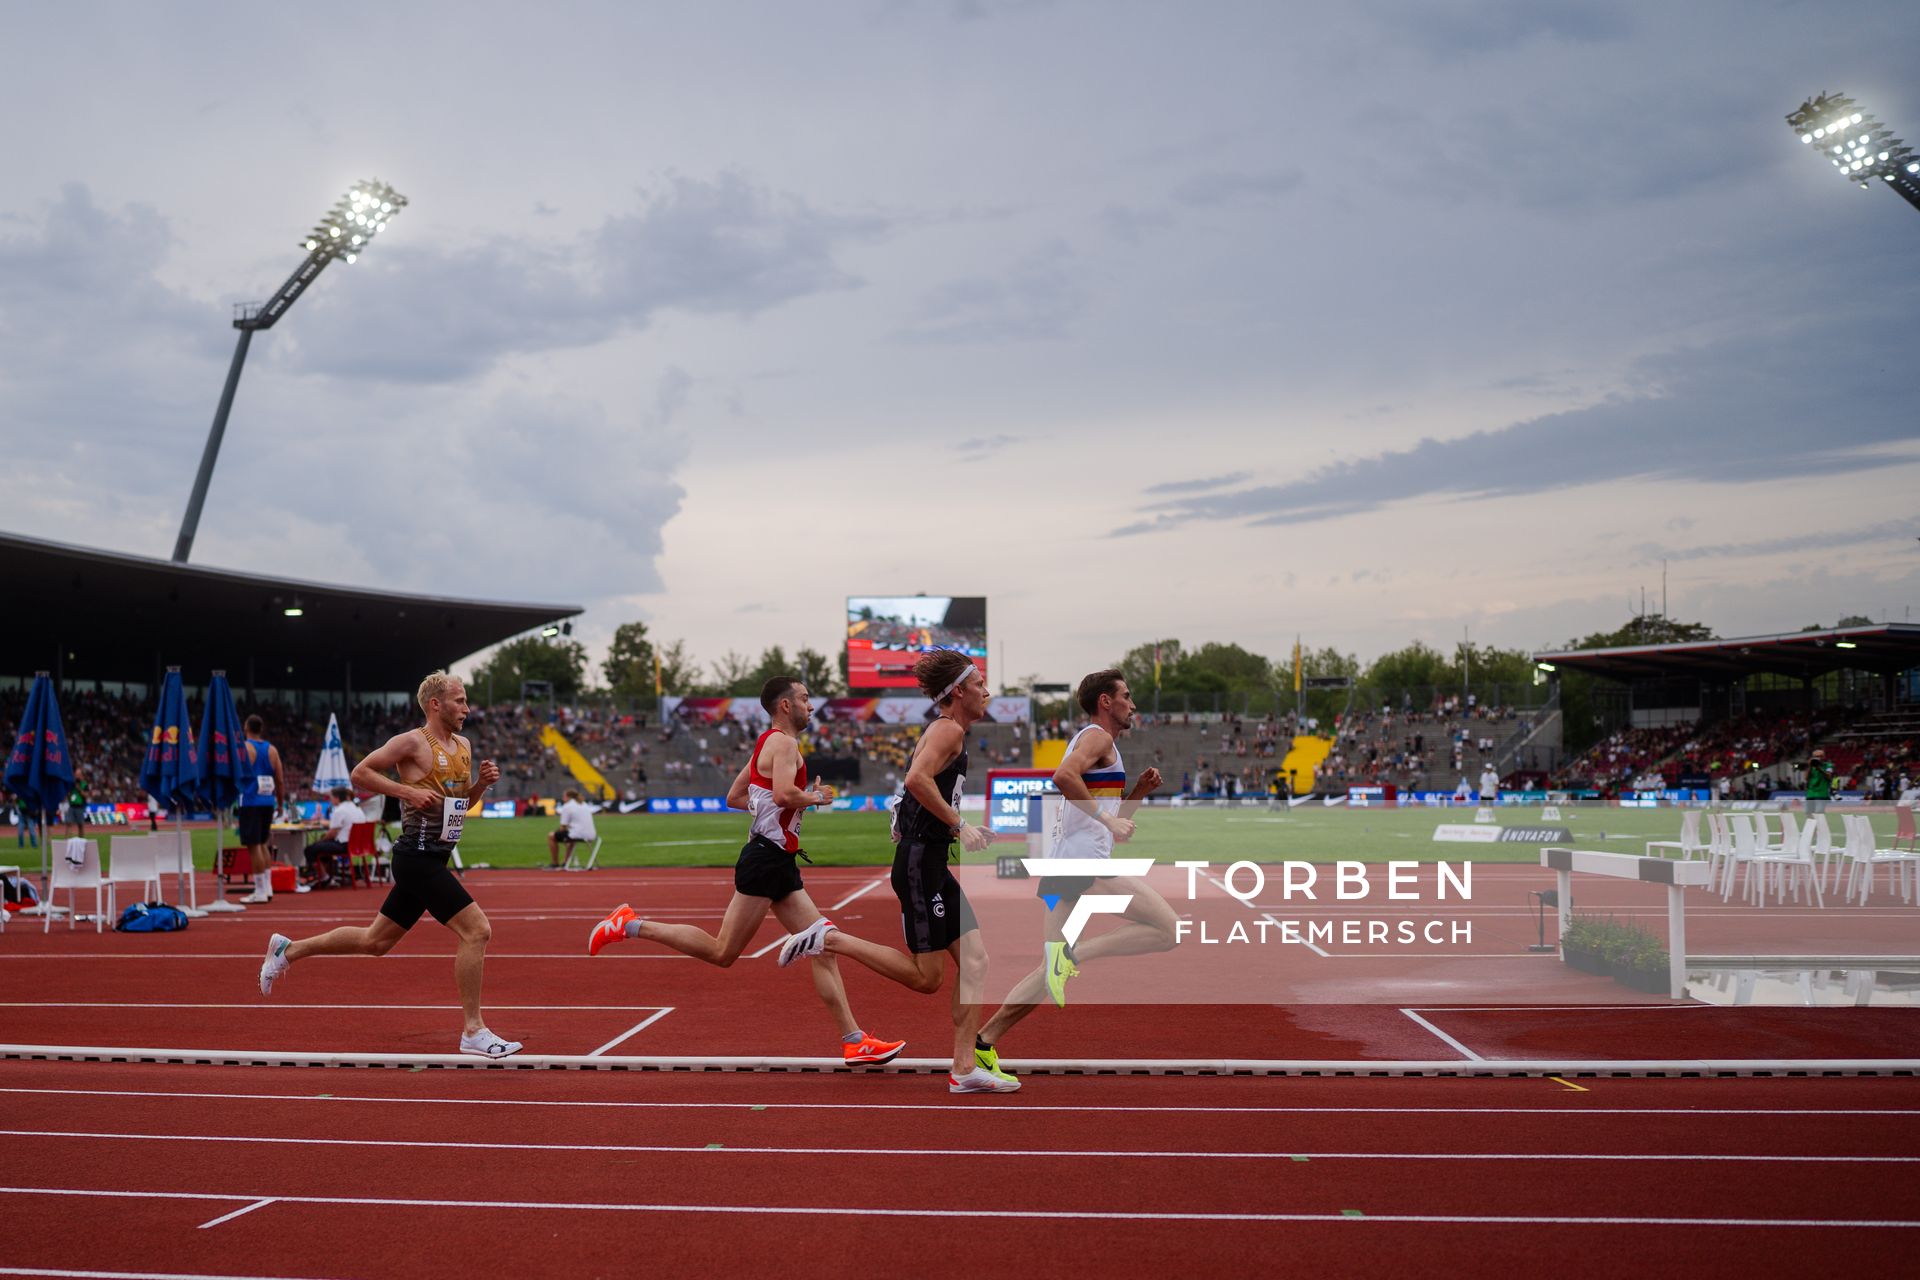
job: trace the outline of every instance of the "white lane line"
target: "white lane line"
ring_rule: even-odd
[[[1466,1059],[1474,1061],[1483,1061],[1482,1057],[1455,1038],[1445,1032],[1411,1008],[1402,1008],[1400,1012],[1462,1055]]]
[[[1713,1226],[1920,1229],[1920,1220],[1866,1219],[1740,1218],[1618,1216],[1614,1217],[1392,1214],[1296,1213],[1048,1210],[1020,1208],[967,1208],[771,1205],[427,1199],[282,1195],[274,1197],[278,1203],[411,1208],[436,1208],[594,1212],[687,1213],[843,1217],[1136,1221],[1185,1221],[1267,1223],[1316,1222],[1481,1225]],[[256,1196],[182,1191],[131,1191],[41,1187],[0,1186],[0,1194],[151,1200],[247,1200]]]
[[[1085,1105],[1021,1103],[1015,1108],[982,1107],[975,1104],[850,1102],[732,1102],[538,1099],[311,1094],[280,1094],[192,1091],[83,1089],[14,1086],[0,1088],[0,1094],[94,1097],[385,1104],[665,1110],[710,1110],[949,1111],[984,1116],[1011,1116],[1034,1111],[1080,1113],[1187,1113],[1307,1115],[1543,1116],[1558,1124],[1579,1116],[1797,1116],[1889,1118],[1920,1122],[1920,1110],[1909,1108],[1749,1108],[1537,1106],[1507,1107],[1262,1106],[1089,1104]]]
[[[658,1007],[647,1017],[613,1039],[591,1051],[587,1056],[592,1057],[600,1056],[623,1043],[648,1026],[674,1010],[672,1006]]]
[[[233,960],[248,959],[258,962],[261,957],[258,951],[239,953],[176,953],[142,951],[107,953],[76,953],[0,954],[0,961],[50,961],[58,963],[88,959],[148,962],[156,960]],[[489,950],[487,959],[597,960],[682,960],[692,958],[673,952],[627,952],[605,953],[599,957],[588,957],[584,951],[563,953],[506,953]],[[444,963],[453,956],[450,952],[396,952],[380,957],[359,956],[331,957],[332,961],[361,959],[388,964],[402,960],[430,960]]]
[[[1841,1155],[1712,1153],[1462,1152],[1402,1151],[1230,1151],[1143,1149],[953,1148],[884,1148],[813,1146],[698,1146],[663,1144],[561,1143],[296,1137],[277,1135],[221,1135],[18,1129],[0,1129],[0,1136],[133,1142],[171,1142],[250,1145],[534,1152],[619,1152],[628,1154],[858,1156],[887,1158],[970,1157],[1054,1159],[1276,1160],[1527,1161],[1868,1164],[1920,1164],[1920,1155]]]
[[[828,912],[839,910],[865,894],[887,882],[887,877],[880,877],[865,883],[837,902],[824,909]],[[771,942],[749,953],[747,959],[762,958],[779,947],[789,935],[783,933]]]
[[[198,1229],[208,1229],[239,1217],[274,1203],[272,1198],[264,1198],[241,1208],[201,1224]]]
[[[462,1008],[457,1004],[304,1004],[274,1002],[270,1004],[256,1001],[239,1003],[87,1002],[0,1002],[0,1008],[127,1008],[150,1009],[237,1009],[364,1010],[446,1011]],[[603,1005],[504,1005],[488,1003],[489,1009],[527,1011],[642,1011],[662,1008],[657,1006]]]
[[[833,911],[842,909],[858,898],[888,882],[888,877],[880,877],[864,883],[845,897],[829,906],[826,910]]]
[[[62,1278],[66,1280],[286,1280],[286,1278],[236,1275],[212,1275],[199,1273],[142,1272],[16,1267],[0,1266],[0,1275]]]
[[[1323,958],[1333,958],[1331,954],[1307,938],[1303,937],[1299,940],[1311,951]],[[1284,935],[1284,926],[1270,913],[1266,913],[1261,917],[1272,924],[1277,928],[1281,928]]]

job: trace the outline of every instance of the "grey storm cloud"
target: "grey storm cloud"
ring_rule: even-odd
[[[1277,199],[1298,190],[1306,179],[1297,168],[1263,172],[1225,171],[1204,172],[1188,179],[1174,189],[1173,198],[1183,204],[1201,207]]]
[[[348,296],[319,296],[303,321],[290,365],[301,371],[417,382],[453,381],[475,375],[509,354],[593,345],[626,330],[643,327],[664,310],[747,316],[811,295],[854,288],[861,282],[835,260],[842,247],[882,235],[890,226],[883,218],[825,213],[797,199],[780,197],[734,173],[707,180],[680,177],[648,196],[638,211],[610,216],[592,232],[565,243],[502,236],[471,247],[440,249],[394,242],[352,269],[372,268]]]
[[[1333,463],[1297,480],[1168,499],[1145,506],[1145,517],[1114,531],[1116,535],[1150,532],[1197,520],[1236,520],[1258,525],[1284,525],[1329,519],[1418,499],[1510,496],[1635,480],[1717,484],[1848,473],[1872,468],[1875,447],[1910,445],[1915,438],[1912,402],[1903,381],[1886,377],[1888,369],[1906,368],[1912,325],[1885,326],[1871,315],[1857,314],[1843,321],[1780,336],[1728,342],[1710,349],[1667,354],[1640,363],[1647,392],[1449,439],[1424,439],[1411,447]],[[1848,388],[1847,412],[1834,415],[1833,388]]]
[[[1908,543],[1920,535],[1920,519],[1878,522],[1874,524],[1745,542],[1676,547],[1655,543],[1641,543],[1632,548],[1644,564],[1661,560],[1682,561],[1701,559],[1727,559],[1839,549],[1876,544]]]
[[[1212,477],[1155,483],[1142,491],[1147,494],[1174,494],[1193,493],[1222,488],[1241,483],[1252,477],[1250,472],[1240,471]]]
[[[953,446],[955,452],[961,454],[963,461],[980,461],[1018,442],[1018,438],[1009,434],[1001,433],[988,436],[974,437],[963,440]]]
[[[916,315],[895,334],[900,341],[929,344],[1042,340],[1062,337],[1086,306],[1086,293],[1072,251],[1058,242],[1046,244],[1024,255],[1000,274],[984,274],[955,279],[931,291],[921,302]]]

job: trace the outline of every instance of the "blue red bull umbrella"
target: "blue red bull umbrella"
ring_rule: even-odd
[[[167,671],[161,688],[155,720],[139,776],[139,785],[151,796],[175,815],[177,831],[185,831],[180,812],[197,799],[200,791],[199,762],[179,667],[170,667]]]
[[[246,762],[242,749],[245,733],[224,671],[213,671],[206,694],[199,743],[199,796],[211,805],[218,816],[230,808],[242,792],[252,788],[255,770]],[[224,819],[216,824],[215,873],[219,875],[224,859]],[[242,911],[243,907],[216,900],[207,909],[222,911]]]
[[[4,786],[18,798],[23,809],[41,812],[41,874],[42,896],[45,900],[48,878],[46,813],[68,797],[75,779],[52,679],[46,672],[37,672],[5,770]]]

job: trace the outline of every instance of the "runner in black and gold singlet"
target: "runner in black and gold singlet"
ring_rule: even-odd
[[[495,762],[483,759],[475,772],[469,742],[458,734],[469,712],[466,692],[461,682],[443,671],[426,677],[417,696],[426,720],[424,727],[394,737],[355,766],[351,779],[358,790],[396,797],[402,804],[402,835],[391,854],[393,886],[372,924],[364,928],[344,927],[299,942],[274,933],[259,975],[263,995],[294,961],[315,955],[342,954],[385,955],[425,913],[452,930],[459,940],[454,969],[465,1018],[460,1051],[482,1057],[505,1057],[523,1047],[493,1034],[481,1018],[481,989],[485,949],[491,935],[488,919],[449,867],[467,817],[500,774]]]

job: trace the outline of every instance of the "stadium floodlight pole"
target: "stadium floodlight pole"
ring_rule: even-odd
[[[1920,161],[1902,140],[1892,136],[1891,130],[1845,94],[1823,94],[1808,100],[1786,118],[1802,144],[1819,151],[1848,180],[1865,189],[1880,181],[1920,210]]]
[[[233,325],[240,333],[171,560],[179,564],[188,560],[252,334],[272,327],[329,263],[341,257],[350,265],[396,214],[408,204],[407,199],[378,179],[357,183],[327,212],[301,243],[308,256],[267,302],[236,306]]]

